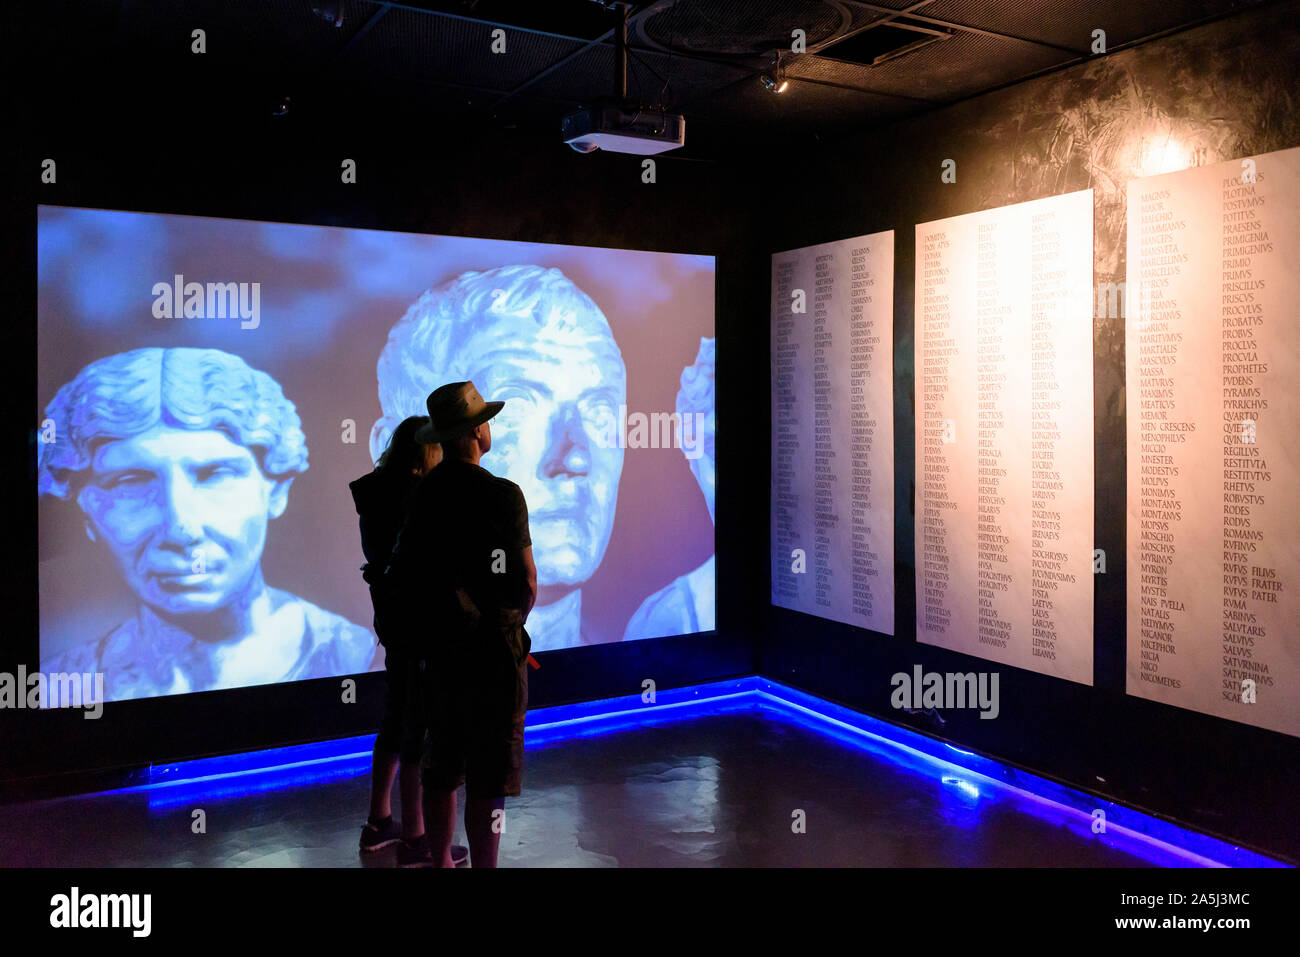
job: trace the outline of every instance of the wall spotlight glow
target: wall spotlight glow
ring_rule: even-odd
[[[1139,175],[1144,177],[1184,170],[1192,165],[1192,149],[1171,132],[1166,130],[1155,132],[1140,145]]]

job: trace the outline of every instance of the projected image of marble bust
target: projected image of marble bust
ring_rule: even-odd
[[[505,400],[505,408],[493,422],[493,447],[483,467],[520,485],[527,503],[540,594],[527,622],[534,651],[573,647],[593,640],[582,624],[582,587],[601,564],[613,527],[624,452],[604,441],[626,399],[626,370],[608,321],[596,304],[558,269],[515,264],[482,272],[468,272],[422,295],[393,328],[378,363],[378,388],[383,415],[371,432],[371,452],[376,456],[402,418],[424,413],[426,395],[444,382],[473,380],[488,401]]]
[[[292,480],[308,469],[308,452],[296,410],[275,380],[231,354],[215,349],[143,348],[93,362],[60,389],[45,411],[55,440],[40,447],[38,492],[75,503],[83,514],[88,538],[103,550],[138,600],[137,612],[104,636],[41,659],[43,671],[104,672],[107,701],[351,674],[369,669],[376,642],[368,630],[263,581],[262,558],[270,521],[285,512]]]
[[[715,626],[715,555],[711,555],[704,563],[646,599],[631,618],[624,634],[624,640],[687,634],[713,630]],[[683,447],[696,446],[700,451],[698,455],[688,456],[688,463],[704,497],[711,522],[715,514],[715,460],[714,447],[716,428],[714,400],[715,363],[715,338],[702,338],[695,363],[683,370],[676,402],[676,411],[685,431],[695,421],[703,421],[702,434],[693,437],[684,431]]]

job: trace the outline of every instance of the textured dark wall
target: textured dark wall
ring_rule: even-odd
[[[1285,2],[1132,48],[870,133],[821,145],[803,158],[788,158],[790,181],[809,185],[787,208],[769,252],[893,228],[895,232],[895,457],[896,637],[886,637],[772,607],[771,629],[760,654],[761,673],[1049,773],[1083,787],[1179,817],[1190,823],[1300,858],[1300,828],[1286,799],[1300,784],[1300,740],[1125,696],[1125,480],[1124,319],[1103,308],[1094,321],[1095,469],[1095,542],[1107,555],[1107,572],[1095,578],[1095,688],[1087,687],[1000,665],[1002,716],[989,722],[970,712],[944,712],[943,723],[891,709],[889,676],[919,663],[928,671],[989,670],[985,661],[915,642],[914,499],[914,226],[918,223],[1089,188],[1095,191],[1095,282],[1123,282],[1125,275],[1126,183],[1151,165],[1168,143],[1193,166],[1300,145],[1296,95],[1300,45],[1300,3]],[[940,163],[956,160],[957,183],[940,183]]]

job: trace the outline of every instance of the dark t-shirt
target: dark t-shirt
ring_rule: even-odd
[[[349,484],[359,518],[362,548],[366,561],[362,574],[369,586],[375,613],[374,628],[377,636],[390,655],[404,652],[401,610],[393,601],[394,597],[385,586],[384,574],[419,477],[411,473],[395,473],[377,469]]]
[[[376,565],[379,572],[386,566],[406,513],[408,501],[419,478],[411,473],[393,474],[377,469],[348,484],[359,519],[363,553],[367,562]]]
[[[518,662],[527,655],[529,642],[523,624],[528,592],[522,552],[531,545],[526,502],[519,486],[476,465],[449,457],[427,474],[416,488],[392,558],[392,568],[427,613],[433,643],[442,642],[469,642],[505,638]]]

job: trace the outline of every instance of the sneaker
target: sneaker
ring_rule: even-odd
[[[408,841],[405,836],[398,843],[398,867],[433,867],[433,849],[429,845],[429,835],[423,834]],[[451,844],[451,864],[457,867],[469,867],[469,847],[459,844]]]
[[[401,832],[391,815],[379,823],[370,818],[366,823],[361,834],[359,845],[361,851],[370,852],[389,846],[401,840]]]
[[[402,839],[397,847],[397,866],[401,868],[432,867],[434,863],[432,852],[426,834],[412,840]],[[468,867],[468,848],[453,844],[450,849],[454,867]]]
[[[396,861],[398,868],[433,867],[433,857],[426,834],[410,840],[401,839],[397,846]]]

